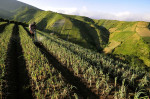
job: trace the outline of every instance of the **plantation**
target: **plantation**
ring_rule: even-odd
[[[21,98],[23,97],[27,99],[32,98],[42,99],[46,98],[51,99],[57,99],[70,98],[81,99],[85,98],[94,99],[104,98],[111,99],[133,99],[144,98],[149,99],[150,93],[150,74],[148,69],[143,67],[136,66],[132,66],[120,60],[116,60],[104,54],[96,52],[92,50],[83,48],[79,45],[63,40],[52,34],[38,30],[37,31],[38,42],[34,42],[29,33],[28,28],[25,28],[26,24],[14,21],[8,21],[8,23],[3,21],[4,22],[0,22],[0,47],[0,58],[0,98]],[[131,36],[128,33],[127,36]],[[146,40],[149,38],[145,38]]]

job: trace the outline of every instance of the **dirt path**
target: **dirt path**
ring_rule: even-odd
[[[3,98],[10,99],[30,99],[34,98],[32,96],[32,92],[30,87],[28,73],[26,69],[26,65],[22,50],[22,48],[20,44],[20,39],[18,29],[18,25],[15,25],[13,29],[13,32],[11,38],[9,42],[7,53],[7,56],[5,64],[6,64],[6,68],[5,72],[6,74],[4,78],[6,81],[3,88]]]

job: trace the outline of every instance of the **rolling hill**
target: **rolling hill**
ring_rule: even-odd
[[[103,20],[95,20],[96,24],[100,25],[98,26],[103,26],[107,28],[110,32],[109,44],[108,45],[104,50],[105,53],[110,53],[128,56],[135,56],[142,60],[143,60],[146,65],[150,66],[150,41],[149,43],[150,37],[150,32],[149,28],[150,24],[149,22],[125,22],[121,21]],[[137,61],[138,60],[134,61],[137,62]]]
[[[0,17],[10,18],[15,20],[24,22],[31,23],[35,21],[37,24],[37,28],[42,31],[44,31],[48,33],[52,33],[65,40],[68,41],[78,44],[86,48],[98,51],[99,52],[104,52],[104,53],[113,55],[125,58],[126,59],[135,63],[140,60],[140,61],[148,66],[150,66],[150,31],[150,23],[148,22],[129,22],[113,20],[105,20],[101,19],[101,20],[92,19],[83,16],[69,15],[62,14],[50,11],[45,11],[39,10],[39,9],[29,5],[20,2],[15,0],[7,0],[10,2],[16,2],[16,6],[9,9],[2,6],[1,7],[0,11],[1,11]],[[6,1],[3,1],[3,4],[6,4]],[[13,16],[14,17],[9,17],[9,16]]]
[[[57,35],[59,37],[63,39],[80,45],[87,48],[96,50],[100,52],[104,51],[105,53],[109,54],[118,55],[122,57],[123,56],[126,60],[133,61],[134,65],[139,64],[137,61],[140,61],[148,66],[150,66],[150,59],[149,61],[150,53],[150,41],[149,43],[150,36],[150,32],[149,27],[150,29],[150,23],[148,22],[129,22],[113,20],[97,20],[88,18],[83,16],[67,15],[62,14],[53,12],[51,11],[39,11],[34,9],[30,9],[26,8],[25,10],[15,16],[15,20],[22,21],[24,21],[30,23],[34,21],[37,22],[37,26],[39,30],[45,31],[49,33],[53,33]]]
[[[96,25],[92,19],[88,20],[90,18],[75,16],[71,16],[57,13],[49,11],[41,11],[34,9],[30,9],[26,8],[25,10],[15,16],[15,20],[29,22],[27,23],[32,23],[33,21],[37,22],[37,28],[43,31],[44,31],[55,34],[61,38],[78,44],[83,46],[87,48],[93,49],[98,51],[102,51],[103,48],[107,45],[109,36],[109,31],[103,27],[101,26]],[[104,34],[106,38],[104,40],[103,38]]]

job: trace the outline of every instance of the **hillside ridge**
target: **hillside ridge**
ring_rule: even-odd
[[[143,61],[142,63],[146,64],[146,65],[150,66],[149,54],[150,52],[150,41],[149,43],[150,37],[150,24],[149,22],[137,21],[131,22],[112,20],[108,20],[102,19],[98,20],[89,18],[84,16],[70,15],[63,14],[50,11],[44,11],[37,9],[33,7],[21,7],[12,12],[15,13],[12,19],[23,22],[27,22],[29,24],[35,21],[37,24],[37,29],[50,33],[48,34],[52,33],[65,40],[68,41],[78,44],[86,48],[94,50],[100,52],[104,52],[107,54],[116,55],[123,58],[128,59],[129,57],[129,61],[138,59]]]
[[[34,9],[26,8],[25,10],[15,16],[15,20],[24,21],[30,23],[34,22],[33,21],[37,22],[37,25],[38,29],[49,33],[53,33],[59,37],[63,39],[80,45],[86,48],[92,49],[97,51],[100,52],[104,51],[105,53],[117,55],[125,57],[131,56],[132,57],[136,57],[136,59],[139,59],[143,61],[142,63],[146,64],[146,65],[150,66],[149,54],[147,53],[150,53],[149,41],[150,29],[149,31],[150,24],[149,22],[137,21],[131,22],[112,20],[106,20],[102,19],[100,20],[92,19],[83,16],[69,15],[62,14],[50,11],[41,11]],[[142,46],[144,48],[144,52],[142,49],[138,46]]]

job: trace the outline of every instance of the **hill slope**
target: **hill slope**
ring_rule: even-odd
[[[118,54],[129,56],[135,56],[142,60],[143,60],[146,65],[150,66],[150,41],[149,43],[150,37],[150,32],[149,28],[150,24],[149,22],[125,22],[121,21],[103,20],[95,20],[95,23],[99,25],[99,26],[103,26],[107,28],[110,32],[109,44],[104,50],[105,53],[109,53]]]
[[[37,22],[37,25],[38,29],[51,33],[54,33],[61,38],[62,38],[69,41],[79,44],[87,48],[88,48],[100,51],[104,48],[107,43],[108,43],[109,33],[104,27],[98,26],[95,23],[94,25],[94,21],[92,22],[90,22],[85,20],[84,21],[85,17],[78,17],[84,19],[82,20],[75,18],[73,18],[77,16],[72,16],[56,13],[49,11],[41,11],[33,9],[30,9],[26,8],[25,10],[20,13],[19,13],[15,16],[15,20],[21,21],[25,21],[29,23],[33,22],[33,21]],[[105,34],[106,38],[107,39],[102,39]]]
[[[41,11],[33,9],[30,9],[26,8],[25,10],[19,13],[15,16],[15,20],[21,21],[25,21],[29,23],[33,22],[33,21],[37,22],[37,26],[40,30],[55,34],[61,38],[78,44],[87,48],[93,49],[98,51],[102,51],[102,50],[106,53],[110,53],[120,55],[122,55],[128,58],[132,58],[134,57],[143,61],[146,65],[150,66],[150,58],[149,60],[150,54],[150,41],[149,43],[150,35],[150,29],[149,31],[150,26],[148,22],[128,22],[112,20],[96,20],[85,17],[72,15],[66,15],[53,12],[49,11]],[[133,62],[135,63],[138,61],[136,60]]]

